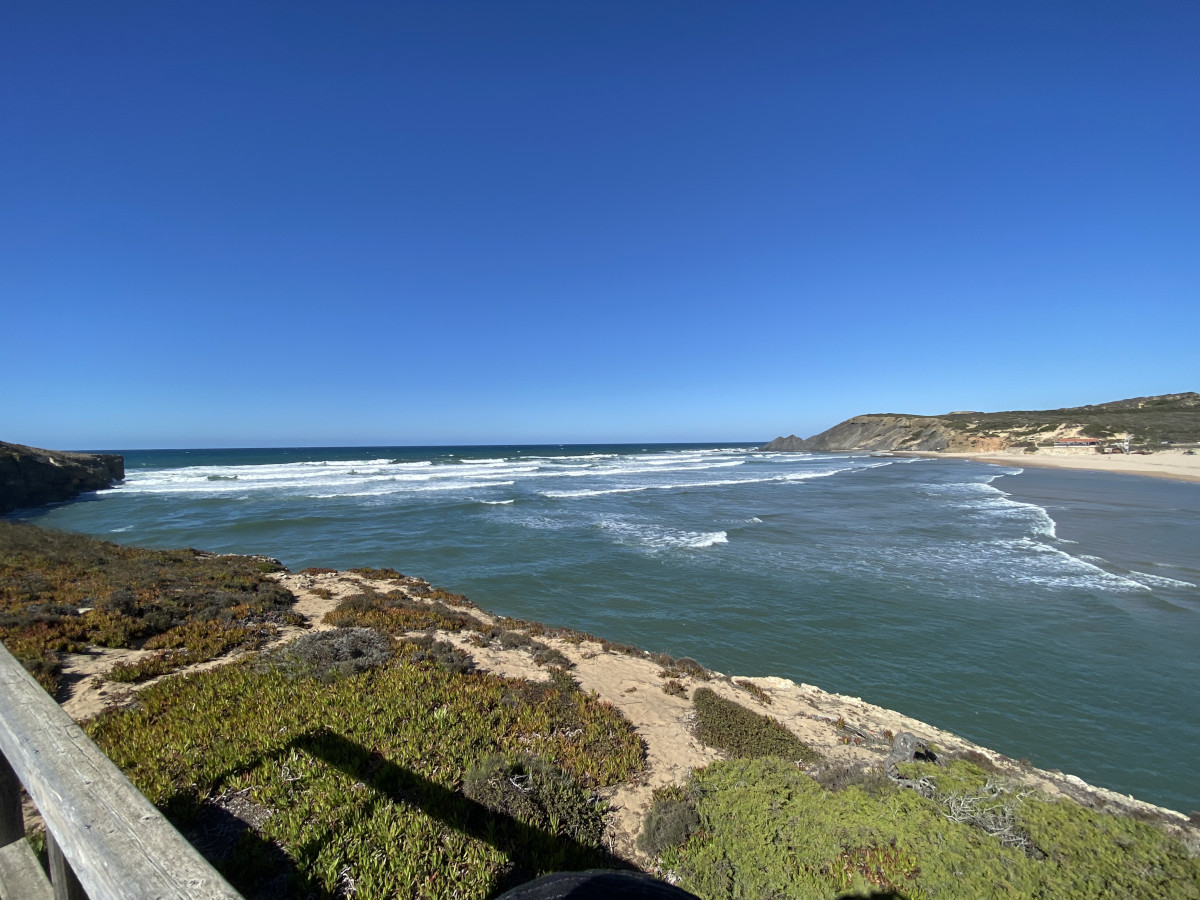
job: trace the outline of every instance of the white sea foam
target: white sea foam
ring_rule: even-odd
[[[557,491],[542,491],[538,492],[541,496],[553,499],[566,499],[591,497],[614,494],[629,493],[635,493],[653,489],[671,487],[667,485],[658,486],[652,485],[643,485],[645,486],[604,489],[588,489]]]
[[[1195,589],[1199,587],[1194,583],[1146,573],[1135,570],[1130,570],[1129,577],[1143,583],[1150,587],[1179,588],[1190,588]]]
[[[785,474],[754,478],[719,479],[715,478],[704,481],[684,481],[662,482],[633,485],[626,484],[618,487],[538,491],[541,496],[554,499],[571,499],[593,497],[611,494],[634,493],[653,490],[667,491],[681,489],[691,489],[755,484],[799,482],[817,478],[827,477],[866,468],[874,468],[888,463],[879,464]]]
[[[803,481],[857,469],[890,464],[886,462],[818,468],[828,463],[805,454],[773,454],[765,465],[770,472],[743,478],[716,478],[718,470],[748,465],[765,466],[742,448],[715,448],[711,449],[621,454],[602,453],[561,456],[512,456],[474,459],[460,456],[421,460],[376,459],[324,460],[229,466],[200,466],[132,472],[126,482],[115,490],[134,493],[229,496],[231,492],[263,492],[323,499],[337,497],[421,494],[431,490],[459,490],[466,486],[485,486],[499,482],[554,481],[582,479],[592,482],[577,490],[555,486],[540,493],[551,498],[580,498],[654,490],[701,489],[759,483]]]
[[[620,454],[610,453],[594,453],[596,454],[553,456],[533,456],[521,457],[525,459],[555,461],[578,461],[582,460],[589,461],[612,458],[618,458]]]
[[[1018,541],[1001,543],[1019,549],[1050,557],[1057,563],[1052,572],[1044,573],[1019,567],[1013,568],[1011,575],[1015,580],[1041,584],[1077,583],[1081,586],[1106,589],[1149,591],[1150,587],[1132,579],[1109,571],[1090,561],[1107,562],[1099,557],[1076,556],[1037,540],[1023,538]]]
[[[918,486],[928,493],[935,494],[955,500],[960,507],[977,509],[988,514],[1014,518],[1027,523],[1034,534],[1057,540],[1056,523],[1045,508],[1037,504],[1015,500],[1006,492],[996,487],[992,482],[1003,476],[998,474],[987,478],[982,482],[925,483]]]
[[[729,542],[726,531],[702,532],[679,530],[656,525],[632,523],[618,520],[602,520],[597,526],[616,536],[619,543],[643,547],[650,550],[691,549],[702,549]]]
[[[555,499],[567,499],[593,497],[612,494],[633,493],[655,490],[693,489],[763,483],[791,482],[832,475],[844,469],[826,472],[808,473],[762,478],[732,479],[716,479],[705,481],[696,481],[657,483],[613,488],[602,488],[555,491],[551,490],[537,492],[542,496]]]
[[[511,498],[504,500],[480,500],[476,502],[486,505],[509,505],[514,503],[515,499]]]

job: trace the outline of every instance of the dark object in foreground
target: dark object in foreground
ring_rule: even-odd
[[[498,900],[602,900],[609,897],[629,898],[633,900],[699,900],[695,895],[645,874],[615,870],[589,870],[580,872],[563,872],[547,875],[512,889],[499,896]]]

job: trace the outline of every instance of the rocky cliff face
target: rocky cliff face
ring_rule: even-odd
[[[945,422],[934,417],[893,416],[888,415],[867,415],[850,419],[810,439],[813,450],[843,450],[860,449],[870,451],[888,450],[939,451],[951,449],[960,435]]]
[[[898,416],[892,415],[865,415],[849,419],[807,440],[794,436],[777,438],[761,449],[772,451],[805,451],[832,452],[854,450],[876,451],[887,450],[939,451],[953,449],[962,436],[945,422],[935,417]]]
[[[122,456],[107,454],[90,454],[47,450],[20,445],[0,442],[0,516],[15,509],[68,500],[83,492],[105,488],[124,478],[124,461]]]

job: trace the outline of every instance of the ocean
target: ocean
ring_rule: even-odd
[[[760,453],[746,446],[631,445],[127,451],[125,484],[67,504],[20,514],[27,521],[138,545],[271,555],[290,568],[388,566],[464,594],[491,611],[570,627],[699,661],[726,674],[783,676],[898,710],[1006,754],[1187,813],[1200,807],[1200,485],[1141,477],[850,454]]]

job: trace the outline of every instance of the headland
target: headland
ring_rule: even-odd
[[[854,416],[811,438],[780,437],[762,446],[762,450],[790,452],[868,452],[886,455],[961,458],[996,464],[1102,471],[1200,482],[1200,394],[1190,392],[1134,398],[1087,406],[1035,411],[978,412],[958,411],[936,416],[873,414]]]
[[[0,515],[25,507],[33,507],[73,499],[81,493],[103,489],[124,478],[124,462],[121,456],[113,454],[96,454],[48,450],[0,441]]]

